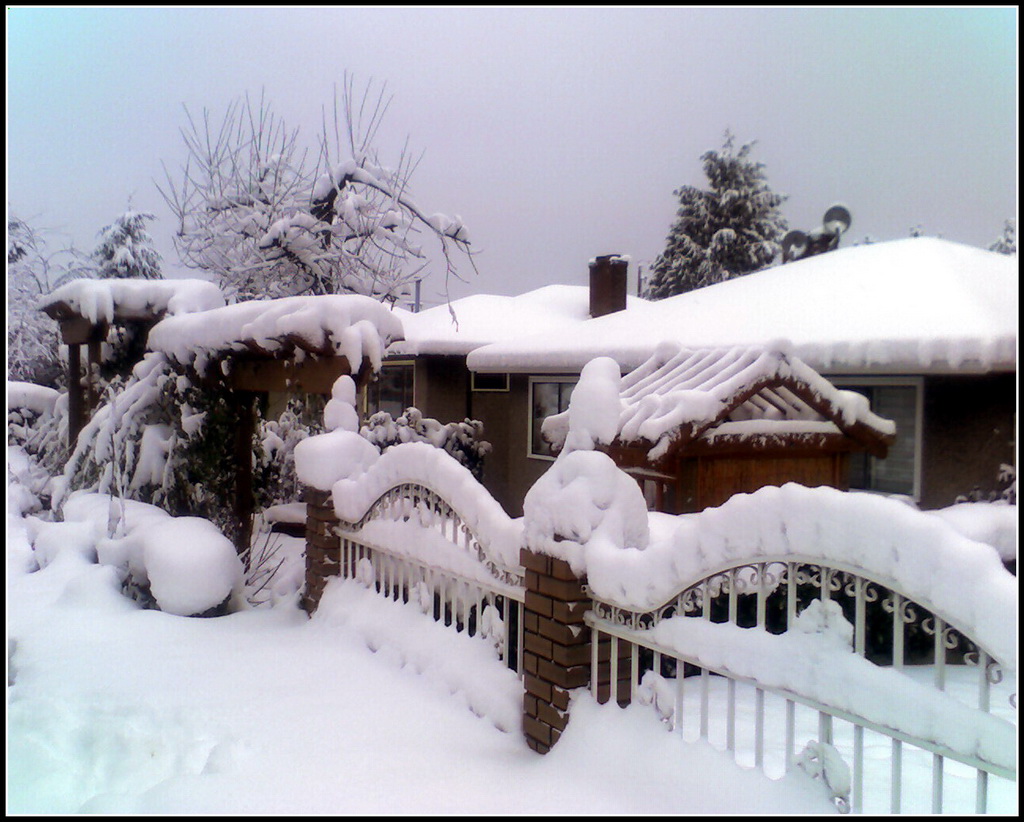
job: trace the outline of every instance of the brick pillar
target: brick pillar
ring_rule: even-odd
[[[317,608],[324,589],[330,577],[339,575],[341,568],[341,556],[340,539],[332,530],[339,522],[334,513],[332,500],[329,492],[308,487],[303,490],[307,506],[306,527],[306,583],[302,606],[311,615]]]
[[[540,753],[546,753],[557,741],[567,724],[570,690],[588,686],[590,681],[590,630],[584,623],[584,614],[590,607],[590,601],[583,589],[585,580],[578,578],[565,561],[531,552],[523,548],[520,558],[525,570],[524,663],[524,730],[529,747]]]

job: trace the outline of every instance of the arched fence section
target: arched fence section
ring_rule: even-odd
[[[479,528],[480,518],[465,517],[447,495],[414,478],[392,478],[383,491],[380,480],[360,483],[361,489],[373,488],[373,501],[340,506],[321,498],[318,516],[328,524],[319,528],[332,548],[336,545],[336,562],[326,565],[328,574],[358,580],[389,599],[413,604],[442,624],[493,645],[499,658],[518,674],[522,671],[524,580],[523,567],[508,562],[494,542],[512,538],[518,547],[518,532],[514,520],[500,523],[501,534],[496,537],[486,523]],[[320,573],[324,567],[311,560],[310,528],[307,524],[307,580],[312,566]],[[437,451],[440,458],[451,458]]]
[[[1006,678],[1001,664],[983,644],[959,629],[940,609],[905,595],[896,581],[868,575],[856,568],[809,557],[760,555],[755,561],[735,561],[688,582],[656,609],[638,610],[595,597],[585,620],[591,631],[591,690],[598,701],[650,703],[672,730],[688,739],[705,739],[732,753],[738,762],[777,777],[798,766],[825,781],[838,808],[858,812],[986,812],[992,778],[1004,782],[1000,789],[1015,792],[1015,678]],[[967,769],[974,774],[974,807],[948,809],[945,799],[949,778],[963,782]],[[864,787],[889,784],[888,801]],[[598,649],[608,643],[611,650],[599,658]],[[926,806],[920,802],[923,786],[929,795]]]
[[[735,496],[718,508],[676,517],[615,509],[628,487],[617,489],[613,506],[579,493],[581,486],[601,490],[612,486],[604,474],[588,486],[584,471],[566,477],[565,487],[536,488],[523,520],[511,520],[461,465],[430,445],[410,444],[393,447],[363,473],[334,483],[330,491],[307,488],[307,607],[312,611],[330,576],[356,579],[394,601],[417,607],[440,623],[493,645],[497,658],[523,678],[523,733],[530,748],[544,754],[557,743],[569,724],[574,691],[587,689],[599,703],[651,705],[669,729],[686,741],[702,740],[731,753],[737,763],[778,779],[797,768],[822,781],[840,810],[867,813],[979,813],[1016,805],[1016,582],[992,547],[969,540],[935,517],[881,497],[787,484]],[[649,525],[647,540],[633,518]]]

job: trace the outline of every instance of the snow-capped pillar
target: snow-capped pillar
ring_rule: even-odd
[[[584,587],[585,580],[578,577],[564,560],[533,552],[524,548],[521,552],[521,562],[525,570],[525,602],[523,654],[524,702],[523,728],[529,747],[540,753],[547,753],[559,738],[567,725],[570,693],[573,689],[589,686],[591,653],[590,632],[584,623],[584,614],[592,605]]]
[[[316,609],[329,579],[341,573],[341,540],[334,530],[339,521],[336,517],[330,492],[320,490],[307,486],[304,490],[304,498],[307,506],[306,529],[306,585],[301,607],[311,615]]]

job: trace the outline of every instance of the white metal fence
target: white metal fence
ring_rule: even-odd
[[[385,491],[358,523],[341,523],[341,576],[359,579],[387,598],[415,605],[444,625],[491,643],[510,669],[522,674],[524,588],[522,567],[509,568],[493,560],[480,536],[470,528],[456,510],[437,493],[423,485],[406,482]]]
[[[987,812],[994,780],[1002,796],[1015,796],[1015,680],[1004,680],[1001,668],[980,646],[922,604],[910,601],[895,589],[850,570],[782,556],[722,569],[685,587],[662,607],[643,614],[596,600],[587,621],[592,630],[592,687],[598,697],[598,643],[609,637],[612,646],[606,679],[612,683],[611,700],[652,703],[665,722],[686,739],[705,739],[732,753],[737,761],[777,778],[797,765],[826,782],[839,809],[857,812]],[[852,626],[849,649],[860,660],[843,682],[816,683],[826,657],[804,660],[784,656],[802,647],[779,639],[795,629],[796,617],[814,601],[835,603],[831,610]],[[869,695],[883,669],[882,683],[896,689],[878,700],[879,706],[904,705],[908,716],[899,717],[875,708]],[[912,715],[930,710],[922,681],[942,697],[930,720]],[[974,779],[972,807],[963,807],[965,778]],[[619,670],[619,642],[628,644],[628,673]],[[888,797],[880,797],[875,787],[888,783]],[[906,675],[906,681],[892,678],[893,671]]]
[[[701,739],[732,753],[738,763],[777,778],[798,767],[823,780],[840,810],[867,813],[965,813],[1016,810],[1016,700],[1015,658],[1006,672],[993,653],[948,618],[984,610],[988,636],[1010,657],[1003,632],[992,633],[993,608],[948,598],[954,577],[937,586],[917,586],[916,600],[905,592],[911,586],[835,559],[804,553],[793,544],[781,555],[731,553],[727,564],[703,566],[690,580],[673,582],[675,593],[658,607],[641,612],[590,592],[593,607],[584,618],[591,631],[591,687],[596,698],[651,704],[666,724],[685,740]],[[524,569],[512,564],[510,547],[523,538],[506,517],[487,520],[498,550],[441,495],[419,480],[377,485],[376,500],[339,525],[341,575],[360,579],[386,597],[418,606],[437,621],[493,645],[498,658],[523,675]],[[921,591],[942,590],[949,613],[923,600]],[[1017,615],[1004,590],[998,602],[1011,623]]]

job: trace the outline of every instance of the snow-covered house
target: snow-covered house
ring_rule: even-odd
[[[536,462],[525,459],[530,437],[526,427],[528,378],[526,374],[473,372],[466,366],[469,354],[489,344],[512,342],[539,334],[569,331],[606,312],[645,305],[646,300],[626,295],[626,259],[600,256],[590,264],[588,285],[549,285],[517,296],[474,295],[416,313],[395,309],[404,329],[404,339],[391,344],[376,380],[367,387],[364,416],[383,409],[396,417],[408,406],[416,406],[424,415],[446,423],[467,418],[484,421],[484,438],[493,446],[484,463],[484,484],[510,511],[521,507],[524,493],[542,472]]]
[[[809,487],[827,485],[845,490],[848,485],[850,455],[866,453],[884,459],[895,436],[895,424],[872,413],[863,394],[840,390],[784,349],[755,346],[692,350],[670,342],[660,346],[648,361],[621,378],[618,364],[610,358],[598,358],[585,365],[567,411],[546,418],[541,433],[556,451],[597,448],[607,452],[617,465],[637,480],[651,509],[669,513],[695,512],[722,504],[734,494],[794,481]]]
[[[555,458],[540,432],[545,418],[564,411],[583,367],[595,357],[612,357],[624,374],[642,365],[665,339],[689,348],[762,346],[785,340],[789,351],[837,387],[866,395],[873,413],[896,422],[896,439],[884,460],[867,454],[850,458],[850,487],[906,495],[927,509],[948,506],[959,494],[996,487],[1000,464],[1014,462],[1016,413],[1017,271],[1015,258],[935,238],[908,239],[853,247],[793,262],[657,302],[636,301],[623,311],[475,348],[466,359],[473,380],[507,381],[509,391],[501,408],[474,403],[472,414],[483,422],[493,442],[504,431],[515,441],[505,452],[504,483],[492,491],[514,514],[525,492]]]
[[[225,305],[223,294],[212,282],[194,279],[81,279],[71,280],[40,301],[39,308],[59,323],[62,341],[68,348],[68,385],[69,441],[73,442],[97,405],[99,398],[94,372],[105,360],[104,346],[117,345],[122,349],[120,368],[125,376],[142,356],[148,331],[164,317],[204,311]],[[86,345],[87,353],[83,364],[81,347]]]

